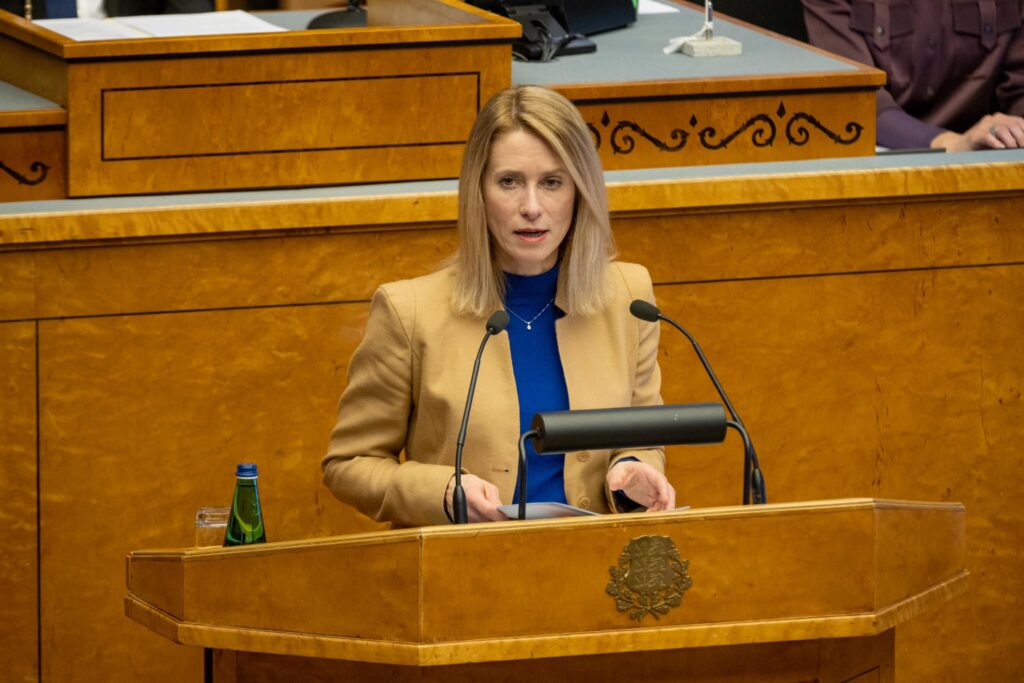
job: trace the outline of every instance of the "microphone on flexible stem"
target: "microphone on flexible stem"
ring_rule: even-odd
[[[526,468],[525,441],[533,439],[536,452],[541,455],[586,450],[646,448],[665,445],[719,443],[725,439],[728,421],[723,407],[719,404],[701,404],[644,406],[535,413],[530,429],[522,435],[519,442],[519,519],[526,519]]]
[[[480,344],[473,368],[463,418],[457,440],[457,444],[455,460],[455,483],[452,502],[454,520],[456,524],[468,524],[468,513],[466,496],[462,484],[462,467],[463,449],[467,431],[470,412],[483,351],[487,343],[492,336],[499,334],[507,328],[510,320],[508,313],[504,310],[499,310],[490,317],[486,324],[486,333]]]
[[[679,324],[662,314],[656,306],[644,300],[638,299],[629,304],[631,314],[644,321],[652,322],[665,321],[682,333],[690,342],[713,384],[732,418],[727,425],[740,433],[744,442],[744,452],[743,505],[750,504],[752,484],[753,486],[753,503],[762,504],[767,502],[764,477],[760,469],[755,449],[742,421],[736,412],[695,338]]]

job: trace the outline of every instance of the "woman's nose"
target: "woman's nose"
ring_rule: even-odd
[[[531,186],[526,188],[522,196],[522,201],[520,209],[521,215],[532,220],[538,218],[542,212],[542,208],[537,188]]]

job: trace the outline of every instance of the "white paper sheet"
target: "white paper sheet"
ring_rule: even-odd
[[[637,7],[637,11],[638,15],[666,14],[679,12],[679,8],[677,7],[661,3],[654,0],[639,0]]]
[[[526,507],[526,519],[546,519],[581,516],[598,516],[599,513],[561,503],[549,502],[537,502],[533,503],[527,502]],[[518,519],[519,509],[519,504],[498,506],[499,510],[511,519]]]
[[[43,19],[33,21],[37,25],[76,41],[81,42],[103,40],[116,40],[145,38],[149,36],[145,33],[124,25],[115,20],[107,19],[59,18],[61,19]]]
[[[174,37],[279,32],[288,30],[241,10],[220,12],[130,16],[107,19],[90,19],[76,18],[36,20],[35,24],[77,41],[115,40],[154,37]]]
[[[127,16],[116,19],[120,23],[156,37],[172,37],[277,32],[286,31],[285,28],[275,25],[242,10],[233,11],[181,14]]]

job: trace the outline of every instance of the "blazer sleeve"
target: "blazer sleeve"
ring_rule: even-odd
[[[1024,0],[1021,0],[1019,10],[1021,18],[1021,25],[1015,30],[1002,65],[1002,72],[996,91],[996,95],[1000,111],[1011,115],[1024,116]]]
[[[661,375],[658,360],[658,354],[660,335],[660,325],[633,318],[632,322],[636,323],[638,336],[635,369],[632,391],[632,406],[662,405],[663,401],[661,395]],[[630,301],[639,298],[654,304],[655,300],[650,276],[647,270],[641,266],[626,264],[618,264],[623,277]],[[625,458],[634,458],[650,465],[661,472],[665,471],[664,448],[618,450],[613,452],[609,461],[609,469]],[[605,483],[606,495],[611,510],[621,511],[612,492]]]
[[[803,0],[804,16],[810,43],[815,46],[850,59],[885,70],[887,65],[877,63],[864,35],[851,28],[852,9],[850,0]],[[916,118],[905,112],[887,88],[880,88],[877,93],[876,106],[877,143],[888,148],[927,148],[933,138],[945,130]]]
[[[377,521],[390,521],[403,526],[417,526],[448,523],[444,508],[444,492],[455,469],[451,467],[401,459],[414,409],[413,393],[415,364],[412,336],[415,320],[415,301],[403,315],[399,313],[388,286],[378,288],[373,297],[365,336],[352,356],[348,373],[348,382],[339,402],[337,422],[332,432],[327,454],[322,461],[324,483],[336,497]]]

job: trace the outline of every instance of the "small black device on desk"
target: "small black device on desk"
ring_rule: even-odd
[[[596,45],[584,36],[628,26],[636,20],[636,10],[631,0],[468,0],[469,4],[518,21],[523,27],[523,37],[512,46],[515,57],[528,61],[549,61],[556,56],[587,53],[596,51]]]

